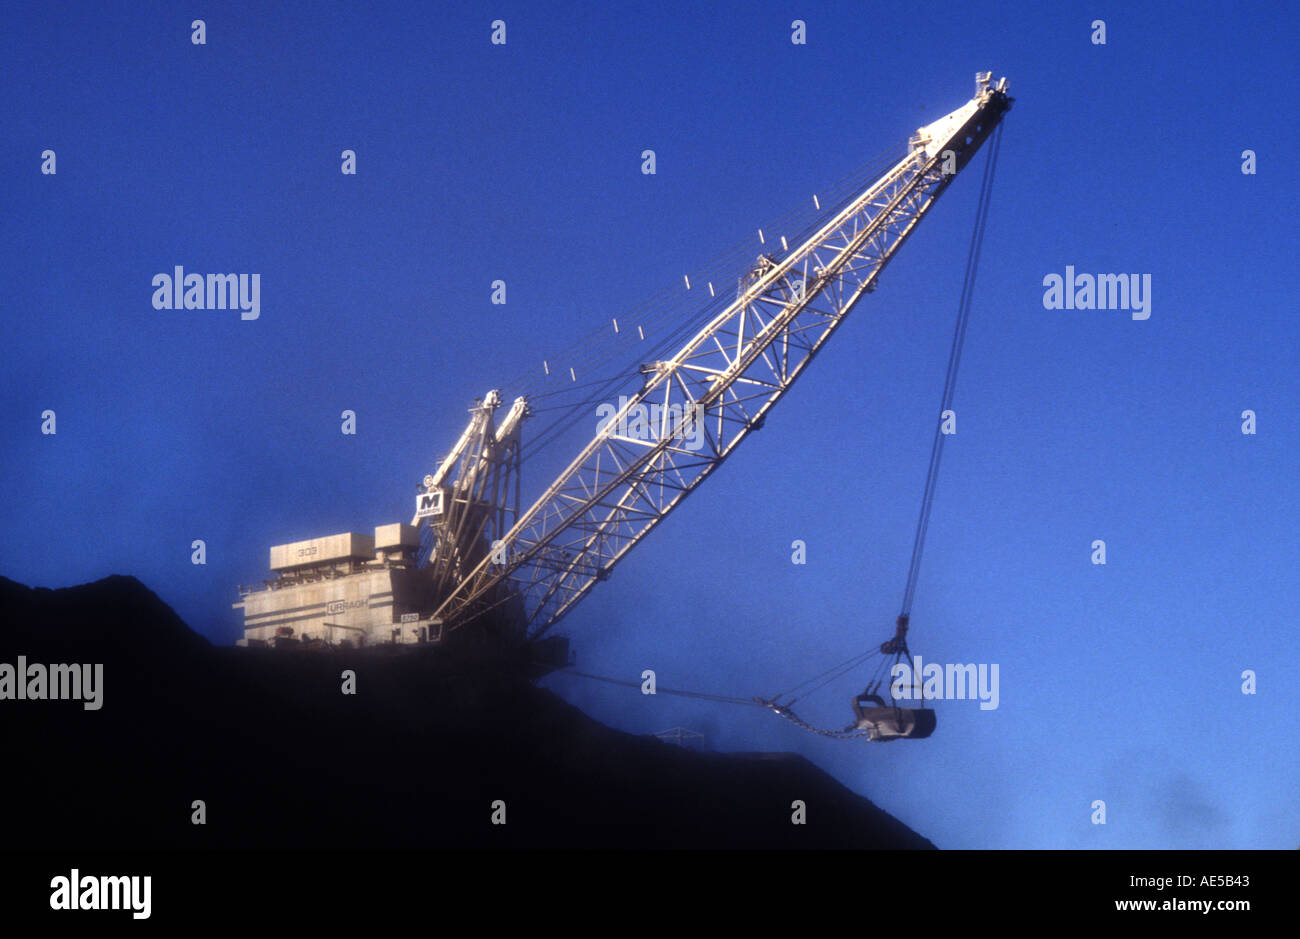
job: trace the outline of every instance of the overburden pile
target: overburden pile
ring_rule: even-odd
[[[31,588],[0,577],[0,664],[103,664],[100,709],[88,711],[80,700],[0,700],[0,734],[7,756],[0,778],[8,849],[341,848],[933,848],[927,840],[798,756],[701,753],[605,727],[530,680],[523,650],[409,653],[255,650],[215,647],[194,632],[150,590],[132,577],[116,576],[59,591]],[[790,822],[795,799],[806,805],[806,825]],[[356,695],[342,694],[344,669],[355,672]],[[192,824],[195,800],[205,803],[206,825]],[[505,805],[505,824],[491,823],[498,800]]]

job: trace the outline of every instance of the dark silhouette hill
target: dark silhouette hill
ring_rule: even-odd
[[[405,653],[243,649],[211,646],[135,578],[118,576],[60,590],[33,589],[0,577],[0,663],[103,663],[103,709],[87,712],[79,701],[0,700],[0,733],[7,758],[0,780],[8,849],[593,847],[598,848],[933,848],[927,840],[797,755],[731,755],[695,751],[607,728],[529,680],[528,648],[477,647],[467,639],[458,647]],[[357,695],[341,693],[343,669],[355,671]],[[806,804],[807,824],[791,824],[793,800]],[[491,824],[493,801],[505,802],[506,825]],[[206,805],[206,825],[190,823],[195,799]]]

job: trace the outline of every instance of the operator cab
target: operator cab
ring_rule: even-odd
[[[904,708],[888,704],[876,694],[865,693],[854,697],[852,706],[856,719],[855,728],[869,730],[868,741],[873,742],[887,742],[898,738],[919,739],[929,737],[937,727],[936,711],[926,708]]]

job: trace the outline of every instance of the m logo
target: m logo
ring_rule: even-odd
[[[443,515],[443,494],[441,490],[417,494],[416,519]]]

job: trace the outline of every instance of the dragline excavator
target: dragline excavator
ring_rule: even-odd
[[[489,620],[531,640],[545,635],[756,428],[813,359],[943,193],[995,131],[1012,103],[1005,78],[995,82],[986,71],[976,76],[976,93],[966,104],[915,132],[901,156],[824,208],[820,202],[798,241],[758,234],[764,250],[740,271],[734,298],[687,277],[678,299],[692,302],[690,332],[660,330],[674,340],[657,359],[639,362],[599,385],[596,394],[623,389],[596,432],[535,501],[525,507],[520,500],[521,468],[528,451],[522,431],[541,395],[520,394],[498,420],[504,397],[495,389],[473,405],[469,423],[451,451],[418,487],[411,524],[381,526],[371,538],[353,533],[272,548],[273,581],[244,595],[246,644],[276,644],[277,639],[371,644],[437,642],[451,632]],[[881,739],[928,735],[934,728],[933,711],[883,701],[872,688],[854,700],[855,724],[838,734]],[[907,620],[925,525],[920,526],[905,602],[893,637],[877,650],[887,656],[907,655]],[[651,346],[640,323],[613,321],[614,339],[629,339],[634,355]],[[578,374],[547,363],[545,380],[579,389]],[[766,699],[763,704],[801,724],[785,704]],[[592,398],[569,408],[574,415],[592,415]],[[934,487],[927,481],[924,523]],[[986,166],[981,219],[991,174]]]

